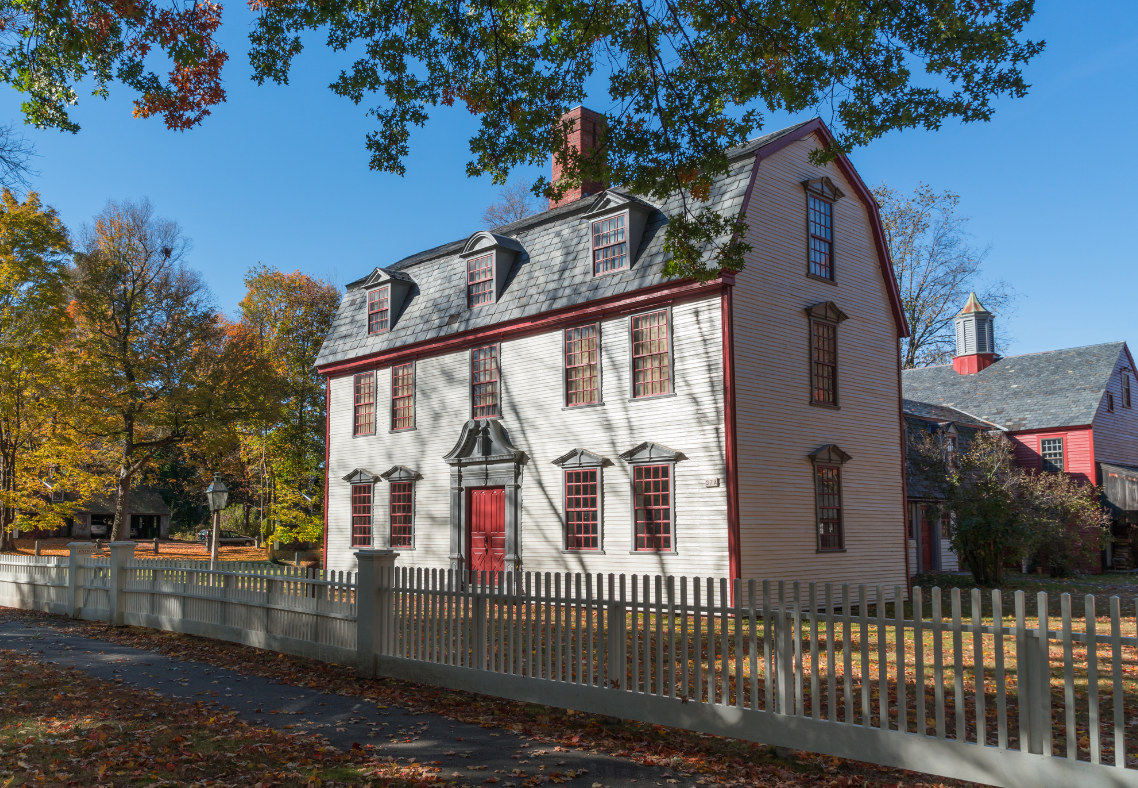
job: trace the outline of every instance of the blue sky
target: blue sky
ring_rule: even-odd
[[[316,40],[298,60],[288,87],[257,86],[249,80],[246,37],[251,16],[237,0],[227,6],[222,39],[231,56],[225,83],[230,98],[201,127],[187,133],[167,132],[160,119],[134,120],[128,92],[115,86],[108,101],[83,96],[73,115],[84,128],[76,135],[27,129],[39,152],[34,186],[74,229],[94,215],[109,199],[148,197],[161,214],[177,220],[194,243],[190,262],[205,274],[221,306],[231,313],[242,296],[244,271],[257,262],[348,282],[373,267],[478,230],[480,214],[498,194],[492,182],[466,178],[467,140],[475,127],[470,115],[459,109],[441,111],[412,137],[405,178],[368,171],[364,136],[372,127],[365,108],[335,96],[326,88],[351,57],[329,52]],[[1138,171],[1125,141],[1138,120],[1132,83],[1138,71],[1138,3],[1039,1],[1029,35],[1047,40],[1047,50],[1025,71],[1032,88],[1026,99],[1002,101],[992,123],[964,125],[951,123],[937,132],[897,131],[854,153],[853,159],[868,184],[886,183],[907,192],[919,181],[960,193],[975,244],[991,246],[986,271],[1013,284],[1020,296],[1014,312],[996,327],[1013,338],[1008,352],[1019,353],[1138,338],[1131,300],[1138,287],[1133,224],[1138,203]],[[17,117],[19,97],[13,91],[2,111],[10,120]],[[796,118],[774,116],[767,125],[773,130]],[[603,110],[604,96],[589,104]]]

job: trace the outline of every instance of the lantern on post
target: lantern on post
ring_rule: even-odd
[[[228,489],[222,480],[220,473],[215,473],[213,480],[205,492],[207,500],[212,516],[212,530],[210,542],[210,569],[216,569],[220,531],[220,513],[226,507],[228,498]]]

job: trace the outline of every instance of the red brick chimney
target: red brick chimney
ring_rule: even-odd
[[[563,120],[572,121],[573,125],[568,137],[570,146],[576,150],[589,153],[596,149],[599,133],[605,128],[605,119],[603,115],[578,105],[563,116]],[[598,193],[606,188],[605,184],[592,181],[585,181],[579,186],[567,190],[559,201],[549,200],[551,209],[579,199],[585,196]],[[552,158],[552,181],[556,184],[561,178],[562,165],[555,154]]]

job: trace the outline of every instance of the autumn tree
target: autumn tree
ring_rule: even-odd
[[[359,4],[322,0],[248,0],[257,16],[250,36],[253,79],[284,84],[310,30],[353,59],[330,88],[356,103],[368,100],[377,126],[366,138],[372,170],[403,174],[412,127],[424,125],[436,109],[459,104],[479,119],[479,129],[469,141],[468,174],[506,183],[513,167],[546,163],[552,151],[564,164],[560,183],[535,182],[534,193],[551,198],[584,181],[620,184],[652,200],[680,196],[684,208],[666,227],[667,275],[710,278],[721,268],[741,270],[746,249],[739,218],[720,214],[706,205],[713,180],[729,170],[727,150],[760,132],[769,112],[825,111],[837,135],[833,145],[814,152],[819,163],[902,127],[937,129],[947,120],[986,121],[992,117],[996,98],[1024,96],[1028,87],[1021,70],[1044,46],[1022,35],[1035,10],[1033,0],[994,0],[985,3],[861,2],[839,4],[804,0],[751,0],[623,3],[591,0],[538,0],[518,5],[476,0],[466,3],[381,1]],[[189,128],[224,98],[219,74],[226,57],[213,40],[221,8],[205,1],[161,6],[147,0],[125,4],[94,0],[26,0],[9,8],[9,44],[0,76],[25,94],[24,116],[35,125],[74,129],[66,108],[77,99],[74,83],[91,76],[98,96],[118,77],[137,93],[136,115],[163,113],[170,128]],[[598,155],[582,156],[569,145],[568,109],[586,101],[609,108]],[[147,58],[164,55],[174,61],[166,79],[147,69]],[[603,77],[608,96],[588,95],[585,88]]]
[[[542,210],[544,205],[532,193],[530,184],[523,179],[503,186],[499,192],[499,199],[484,210],[481,221],[486,229],[492,229],[519,221]]]
[[[51,433],[51,402],[61,380],[55,353],[63,342],[70,321],[67,315],[65,289],[70,248],[68,233],[54,209],[42,205],[39,195],[32,191],[22,203],[6,188],[0,196],[0,550],[11,550],[10,534],[17,512],[34,512],[43,509],[43,487],[28,479],[28,470],[36,470],[44,456],[36,457]]]
[[[189,441],[206,443],[224,434],[224,426],[255,416],[271,405],[264,398],[266,371],[252,334],[220,316],[201,277],[185,263],[190,245],[175,222],[156,216],[149,202],[110,202],[83,233],[75,259],[72,312],[76,325],[74,376],[90,391],[77,405],[73,418],[77,429],[91,438],[115,445],[119,463],[115,477],[116,507],[113,539],[123,539],[129,532],[129,500],[132,480],[164,447]]]
[[[939,192],[920,182],[910,195],[903,194],[883,184],[873,190],[880,207],[881,218],[911,335],[900,340],[903,369],[947,363],[955,353],[954,318],[964,304],[970,291],[977,290],[982,304],[997,313],[1011,304],[1015,295],[1010,285],[1002,280],[980,288],[982,268],[988,249],[973,245],[967,232],[968,217],[959,214],[959,195],[949,191]],[[997,335],[997,349],[1006,341]]]
[[[287,273],[259,264],[246,275],[247,296],[240,302],[242,324],[258,337],[260,351],[278,380],[279,402],[272,421],[242,423],[242,458],[249,484],[256,475],[258,504],[263,518],[281,527],[281,533],[307,541],[321,534],[325,452],[326,390],[324,378],[315,369],[315,358],[330,329],[342,295],[337,286],[297,272]]]

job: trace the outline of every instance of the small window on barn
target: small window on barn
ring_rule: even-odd
[[[1106,403],[1108,412],[1114,412],[1114,398],[1112,392],[1106,392]]]
[[[566,549],[575,550],[596,551],[599,546],[599,478],[600,470],[596,468],[565,470]]]
[[[51,489],[51,503],[61,503],[65,501],[65,497],[63,489],[58,484]]]
[[[490,345],[471,350],[471,377],[472,419],[488,418],[497,418],[499,414],[499,386],[498,345]]]
[[[354,385],[353,434],[358,436],[375,434],[375,377],[373,372],[367,372],[354,375]]]
[[[494,303],[494,253],[470,259],[467,264],[468,268],[468,307],[472,308],[480,305]]]
[[[833,256],[833,203],[811,193],[808,197],[809,235],[809,271],[811,275],[827,279],[834,279]]]
[[[670,340],[668,324],[669,311],[665,309],[631,317],[633,375],[633,398],[642,398],[672,393]]]
[[[390,487],[390,543],[392,548],[413,548],[413,535],[414,495],[413,482],[405,481],[403,482],[391,482]]]
[[[594,276],[628,268],[627,218],[626,212],[621,214],[592,222],[591,227]]]
[[[414,416],[414,366],[412,362],[392,366],[391,407],[391,430],[395,431],[412,429],[415,425]]]
[[[1045,472],[1061,472],[1065,470],[1064,451],[1064,442],[1062,438],[1045,438],[1041,440],[1041,469]]]
[[[1121,372],[1121,388],[1122,406],[1126,408],[1131,408],[1131,400],[1130,377],[1128,372]]]
[[[372,527],[372,500],[373,484],[353,484],[351,500],[352,547],[365,547],[371,545]]]
[[[599,354],[597,324],[566,329],[564,336],[564,350],[566,407],[594,404],[600,403],[599,372]]]
[[[387,331],[390,326],[390,286],[384,286],[368,292],[368,331],[370,335]]]

